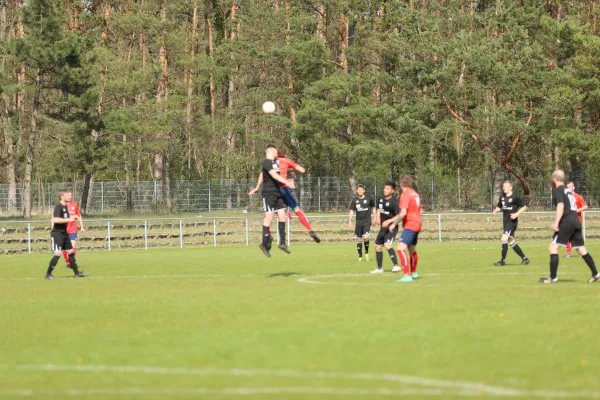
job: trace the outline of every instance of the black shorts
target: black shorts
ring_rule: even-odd
[[[398,228],[394,229],[395,230],[390,232],[390,231],[388,227],[384,228],[382,228],[379,232],[375,241],[375,245],[391,244],[394,242],[395,236],[396,236],[398,232]]]
[[[51,234],[51,250],[54,252],[65,250],[72,250],[73,248],[71,241],[68,235],[65,233],[53,231]]]
[[[517,229],[517,224],[511,223],[505,223],[503,226],[503,235],[505,235],[509,237],[510,238],[515,238],[515,233]]]
[[[566,246],[567,242],[571,242],[572,248],[579,248],[584,246],[584,239],[581,227],[568,223],[567,224],[559,225],[559,231],[554,233],[552,239],[552,243],[557,244],[560,246]]]
[[[368,236],[370,235],[371,223],[361,222],[356,224],[355,231],[355,238],[369,237]]]
[[[285,205],[284,201],[279,192],[278,193],[268,194],[263,196],[263,200],[264,212],[269,213],[274,213],[280,210],[285,209]]]

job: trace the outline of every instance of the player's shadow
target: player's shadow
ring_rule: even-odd
[[[286,277],[297,276],[301,274],[294,272],[281,272],[279,273],[275,273],[271,274],[268,276],[269,278],[280,277]]]

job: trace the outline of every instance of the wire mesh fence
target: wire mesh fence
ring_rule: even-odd
[[[261,211],[262,203],[260,194],[251,197],[248,193],[256,184],[255,180],[237,179],[214,179],[201,181],[171,181],[169,191],[161,181],[135,181],[128,184],[124,181],[93,182],[89,186],[86,211],[94,213],[104,212],[153,213],[175,212],[184,213],[203,213],[227,210]],[[454,175],[441,175],[425,171],[416,176],[415,185],[420,194],[424,209],[430,211],[486,211],[493,208],[501,190],[501,182],[511,177],[500,173],[475,173],[464,172]],[[348,179],[337,177],[311,177],[301,176],[296,178],[295,196],[304,210],[310,212],[338,212],[346,210],[354,194]],[[62,182],[58,183],[36,183],[32,185],[32,211],[37,212],[48,212],[57,201],[56,194],[59,189],[68,188],[74,192],[74,199],[81,203],[84,189],[84,182]],[[540,210],[553,208],[549,172],[547,176],[527,178],[531,190],[528,205],[532,208]],[[23,190],[21,186],[12,187],[0,183],[0,214],[17,214],[21,211]],[[586,198],[590,207],[595,207],[600,197],[600,186],[593,180],[582,176],[570,178],[576,182],[578,192]],[[380,195],[386,179],[377,177],[358,177],[355,182],[364,184],[370,195],[376,198]],[[523,187],[517,181],[514,187],[517,194],[523,194]]]
[[[258,246],[262,237],[262,218],[258,216],[238,216],[234,217],[220,217],[121,219],[91,219],[86,221],[86,231],[78,235],[77,247],[81,250],[104,250],[108,251],[134,249],[169,248],[194,248],[228,246]],[[423,228],[419,236],[419,242],[482,241],[499,241],[502,233],[502,216],[489,213],[440,213],[423,215]],[[20,254],[50,251],[50,222],[39,221],[0,221],[0,254]],[[314,231],[318,233],[323,244],[332,243],[350,243],[354,241],[354,224],[348,225],[348,216],[344,214],[309,216]],[[554,212],[533,212],[522,215],[517,236],[521,242],[541,240],[550,241],[552,234],[549,228],[554,220]],[[296,219],[287,220],[285,236],[288,244],[313,243],[307,231]],[[600,212],[588,211],[583,214],[584,235],[588,239],[600,239]],[[277,229],[277,224],[273,224],[273,229]],[[279,237],[274,230],[274,238]]]

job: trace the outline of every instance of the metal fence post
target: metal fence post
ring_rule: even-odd
[[[249,223],[247,217],[245,221],[246,240],[246,246],[249,246]]]
[[[434,179],[434,175],[432,172],[431,185],[431,209],[434,210],[435,208],[435,186]]]
[[[148,243],[147,228],[147,221],[144,221],[144,236],[145,248],[147,251],[148,247]]]
[[[582,212],[582,233],[585,240],[586,232],[586,211]]]
[[[209,179],[208,186],[208,212],[211,213],[211,207],[212,209],[211,202],[211,182]]]
[[[101,210],[103,213],[104,209],[104,182],[100,182],[101,184]]]
[[[180,221],[180,248],[183,248],[183,226],[181,218]]]
[[[375,176],[374,183],[374,200],[377,201],[377,179]]]
[[[321,212],[321,180],[319,176],[318,179],[318,211]]]
[[[107,229],[108,233],[107,237],[108,243],[108,251],[111,251],[111,230],[110,221],[107,221]]]
[[[29,223],[27,224],[28,236],[28,254],[31,254],[31,224]]]
[[[289,218],[287,220],[287,245],[290,246],[291,238],[291,222]]]
[[[213,219],[213,244],[215,248],[217,245],[217,232],[216,223],[216,219]]]
[[[442,242],[442,221],[441,214],[438,214],[438,238],[439,242]]]
[[[492,210],[494,209],[494,205],[493,198],[494,193],[493,191],[495,174],[494,173],[490,173],[490,206]]]

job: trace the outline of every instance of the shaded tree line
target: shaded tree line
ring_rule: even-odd
[[[528,1],[490,0],[267,0],[0,0],[0,183],[9,184],[8,209],[31,217],[31,187],[34,182],[84,181],[82,207],[93,190],[95,180],[119,180],[125,182],[130,210],[132,182],[153,179],[159,183],[159,196],[167,210],[172,207],[171,189],[173,180],[255,178],[266,143],[284,144],[313,176],[341,176],[354,189],[358,175],[397,178],[403,173],[435,175],[455,180],[460,197],[463,173],[499,173],[497,187],[505,173],[517,180],[525,196],[530,196],[530,182],[556,167],[600,177],[598,122],[600,118],[600,45],[597,1],[535,0]],[[276,103],[276,114],[263,115],[260,105],[268,99]],[[21,210],[17,210],[17,196],[21,196]]]

